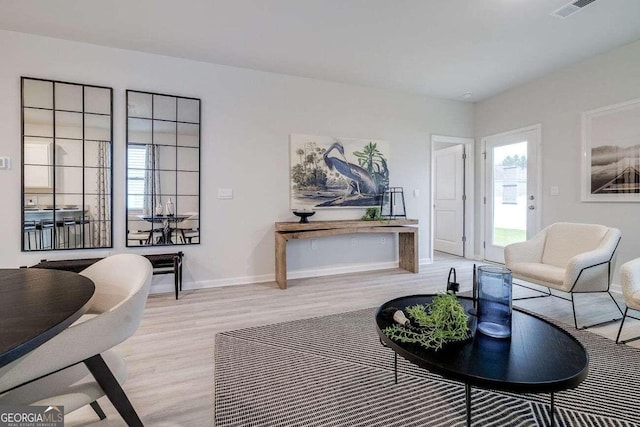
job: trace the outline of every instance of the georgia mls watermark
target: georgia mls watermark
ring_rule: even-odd
[[[2,405],[0,408],[0,427],[64,427],[64,406],[34,406]]]

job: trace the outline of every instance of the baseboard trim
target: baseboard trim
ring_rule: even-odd
[[[361,272],[391,269],[400,267],[398,261],[359,264],[344,266],[332,266],[321,268],[289,271],[287,274],[287,279],[295,279],[316,277]],[[189,290],[210,288],[270,282],[275,282],[275,274],[266,274],[264,275],[258,275],[237,277],[193,282],[183,282],[183,290]],[[173,277],[172,275],[166,282],[163,278],[158,277],[157,281],[161,281],[161,283],[152,284],[150,294],[157,294],[175,292]],[[430,258],[425,258],[420,260],[420,265],[429,264],[433,262]]]

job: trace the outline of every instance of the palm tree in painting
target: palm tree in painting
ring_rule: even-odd
[[[357,159],[360,166],[367,170],[375,182],[378,189],[388,185],[389,179],[389,173],[386,160],[377,147],[377,143],[370,142],[370,143],[364,146],[362,151],[356,151],[352,153]]]
[[[304,159],[305,152],[302,148],[298,148],[296,151],[296,154],[299,156],[300,160],[299,164],[300,164],[304,167],[303,159]]]
[[[326,185],[327,176],[322,163],[322,156],[324,149],[317,146],[315,142],[311,141],[306,143],[303,147],[296,149],[295,154],[299,156],[300,162],[291,168],[291,177],[297,189],[324,189]]]

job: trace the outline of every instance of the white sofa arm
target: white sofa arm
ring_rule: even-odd
[[[546,228],[528,241],[511,244],[506,246],[504,250],[505,260],[505,264],[507,268],[514,263],[523,262],[541,263],[546,237]]]
[[[614,255],[619,243],[621,236],[620,230],[614,229],[610,229],[603,238],[597,249],[579,254],[570,259],[566,268],[564,285],[573,285],[580,276],[582,279],[581,272],[585,269],[591,268],[599,265],[603,265],[614,259]],[[610,283],[606,283],[607,289]],[[582,275],[586,275],[583,271]]]

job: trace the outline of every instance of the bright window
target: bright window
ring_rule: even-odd
[[[146,153],[146,145],[135,145],[129,144],[128,149],[128,171],[127,178],[128,210],[138,210],[142,211],[144,207],[145,171]]]

